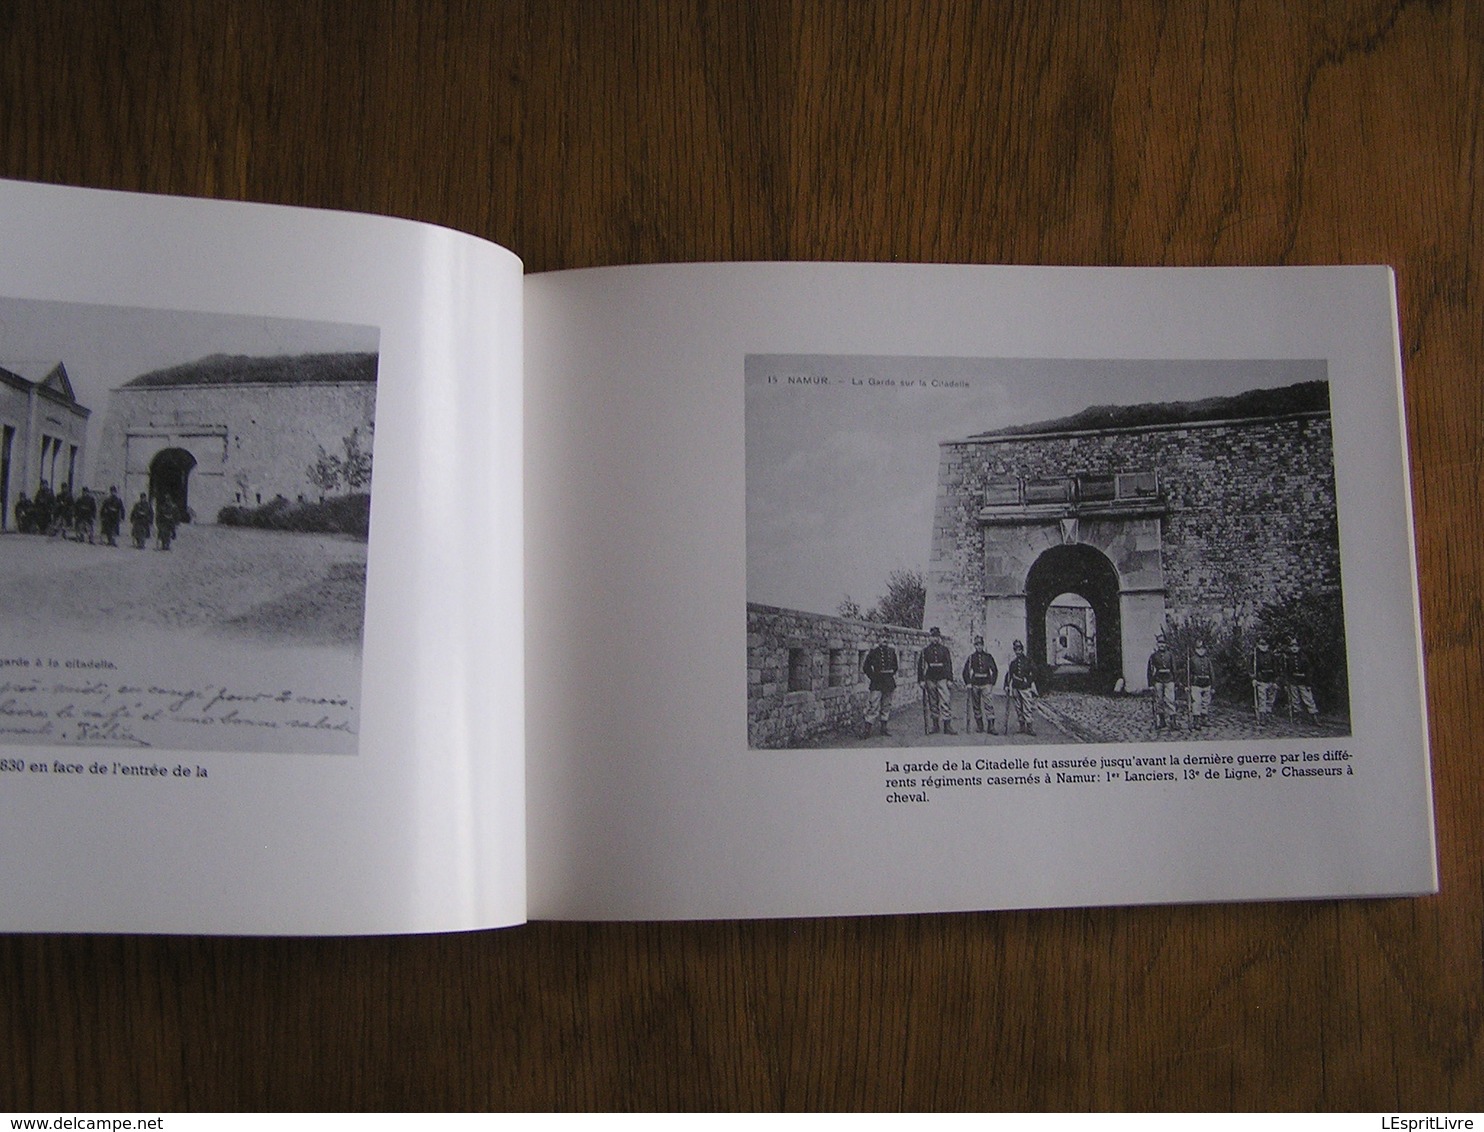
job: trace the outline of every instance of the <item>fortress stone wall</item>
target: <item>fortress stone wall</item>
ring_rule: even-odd
[[[861,669],[867,651],[876,645],[881,624],[758,604],[747,603],[748,699],[748,742],[752,748],[787,748],[861,725],[869,689]],[[917,710],[916,665],[918,655],[930,638],[925,630],[886,626],[890,644],[898,651],[900,667],[894,710]],[[951,638],[944,642],[954,648]]]
[[[197,522],[213,522],[224,505],[259,506],[281,496],[292,501],[318,499],[322,492],[308,476],[322,449],[333,455],[343,454],[342,440],[355,429],[367,450],[372,445],[376,392],[374,355],[308,355],[289,359],[209,359],[137,379],[112,391],[101,437],[94,480],[103,489],[116,484],[125,500],[168,493],[190,508]],[[273,380],[246,380],[241,371],[253,367],[272,376]],[[330,373],[347,374],[343,380],[330,379]],[[236,363],[240,372],[223,372]]]
[[[1263,605],[1314,593],[1339,593],[1341,582],[1331,423],[1328,412],[1310,411],[1269,417],[1018,435],[992,434],[941,444],[925,624],[937,624],[963,641],[978,631],[990,639],[1045,639],[1035,623],[1057,591],[1079,593],[1095,606],[1110,674],[1122,675],[1131,691],[1144,687],[1144,665],[1156,632],[1195,613],[1229,623],[1248,623]]]

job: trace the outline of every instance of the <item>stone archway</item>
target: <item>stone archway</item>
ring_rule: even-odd
[[[1054,686],[1083,688],[1103,692],[1110,691],[1122,674],[1122,627],[1119,577],[1113,563],[1099,550],[1083,543],[1049,547],[1035,560],[1027,574],[1025,588],[1026,640],[1028,654],[1039,662],[1047,656],[1047,614],[1056,598],[1067,593],[1079,596],[1091,606],[1097,636],[1096,655],[1083,671],[1059,675],[1045,669]]]
[[[149,495],[158,507],[159,500],[169,498],[182,522],[190,522],[189,499],[189,478],[198,461],[187,449],[174,447],[164,449],[155,455],[149,464]]]

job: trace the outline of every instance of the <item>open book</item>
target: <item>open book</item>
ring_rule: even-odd
[[[396,219],[10,183],[0,195],[0,930],[316,934],[459,930],[554,919],[731,918],[1430,893],[1437,883],[1395,301],[1388,268],[1102,269],[756,263],[618,267],[527,276],[511,252],[460,233]]]

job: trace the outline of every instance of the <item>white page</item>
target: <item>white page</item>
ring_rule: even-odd
[[[306,443],[339,452],[340,427],[305,438],[301,430],[351,411],[347,402],[316,409],[319,385],[302,381],[290,402],[274,387],[256,409],[248,394],[188,388],[174,404],[119,387],[149,365],[187,364],[203,354],[375,350],[374,455],[370,540],[359,549],[306,536],[261,536],[199,521],[183,528],[170,554],[3,532],[0,559],[13,586],[41,595],[39,616],[17,588],[0,597],[0,682],[10,681],[0,792],[0,930],[310,934],[454,930],[524,919],[521,510],[520,263],[511,253],[458,233],[386,218],[10,184],[0,188],[0,367],[19,354],[69,362],[93,416],[76,482],[99,475],[113,435],[134,446],[112,469],[141,487],[151,444],[188,470],[189,499],[208,502],[303,477]],[[319,616],[311,593],[295,615],[292,563],[312,552],[366,562],[364,637],[323,646],[297,632]],[[58,707],[52,666],[78,659],[107,667],[77,670],[79,703],[122,703],[144,687],[108,736],[50,718],[63,742],[27,742],[17,731]],[[248,617],[256,635],[201,626],[200,590],[210,570],[228,577],[205,592],[228,608],[261,587],[280,622],[266,640],[261,608]],[[85,603],[147,569],[158,572],[131,613],[93,611],[68,620],[65,598]],[[230,713],[222,703],[162,704],[153,682],[179,693],[249,696]],[[57,447],[45,439],[26,457],[22,421],[13,474],[37,454],[61,483]],[[274,691],[292,693],[291,709],[249,698]],[[238,547],[276,564],[265,580]],[[158,617],[151,603],[190,606]],[[25,395],[13,380],[0,394]]]
[[[654,266],[559,273],[527,280],[527,511],[530,873],[532,918],[689,918],[857,914],[986,908],[1420,893],[1437,888],[1392,277],[1387,269],[1093,270],[799,264]],[[910,373],[933,373],[931,359],[969,359],[974,372],[1007,373],[996,412],[967,411],[936,442],[1130,399],[1118,359],[1148,360],[1150,372],[1175,374],[1169,389],[1141,400],[1196,400],[1203,390],[1238,392],[1228,375],[1252,368],[1256,385],[1316,363],[1328,386],[1348,668],[1349,717],[1295,738],[1305,724],[1252,715],[1267,737],[1217,741],[1182,731],[1159,742],[1014,745],[912,749],[757,749],[749,746],[747,602],[790,603],[752,592],[783,572],[760,560],[749,578],[748,514],[748,355],[792,359],[779,373],[834,376],[827,395],[849,398],[840,374],[868,374],[871,358],[911,359]],[[885,403],[875,423],[842,411],[840,429],[769,453],[777,463],[856,444],[879,444],[881,475],[835,486],[838,504],[859,529],[829,543],[830,507],[818,506],[794,535],[762,549],[799,557],[846,596],[842,561],[899,535],[893,515],[860,510],[893,474],[922,479],[890,445],[894,408]],[[891,802],[889,763],[988,756],[1097,759],[1096,783],[1000,786],[911,788],[927,801]],[[1101,760],[1161,755],[1181,782],[1137,781]],[[1038,373],[1061,382],[1055,410],[1026,415],[1039,401]],[[1251,778],[1226,778],[1250,755],[1286,759]],[[1222,706],[1227,727],[1243,730],[1240,701]],[[831,464],[799,459],[800,475],[828,475]],[[926,563],[932,518],[915,533]],[[916,714],[915,688],[906,674],[907,702],[896,711]],[[1131,583],[1127,609],[1147,599]],[[1314,766],[1345,774],[1304,776]]]

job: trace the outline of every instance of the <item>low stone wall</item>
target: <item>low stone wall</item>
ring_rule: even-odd
[[[860,668],[868,651],[873,647],[883,626],[868,622],[777,607],[747,603],[748,688],[748,741],[751,748],[786,748],[804,745],[816,738],[861,726],[869,689]],[[898,651],[900,663],[898,701],[912,690],[918,655],[930,637],[924,630],[886,626],[890,644]],[[952,639],[944,638],[952,650]]]

